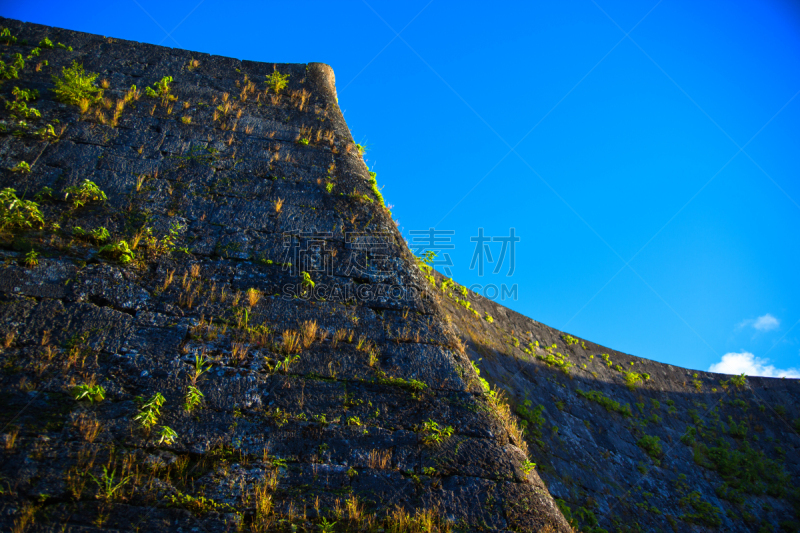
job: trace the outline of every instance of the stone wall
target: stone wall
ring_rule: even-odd
[[[800,384],[799,380],[752,377],[742,378],[681,368],[622,353],[548,327],[467,290],[437,274],[435,281],[441,303],[457,332],[467,341],[467,354],[490,385],[505,393],[524,424],[532,461],[549,490],[573,525],[582,531],[660,532],[715,531],[800,531]]]
[[[528,459],[502,404],[484,392],[463,349],[396,228],[338,108],[332,69],[324,64],[264,64],[177,50],[2,19],[1,56],[0,187],[3,197],[0,225],[0,432],[3,442],[0,469],[0,529],[20,531],[446,531],[450,530],[569,531],[566,522]],[[54,89],[79,66],[96,75],[75,98]]]

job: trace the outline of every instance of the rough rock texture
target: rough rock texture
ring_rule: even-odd
[[[449,320],[467,343],[467,353],[489,384],[505,392],[524,424],[532,461],[537,462],[539,474],[571,523],[581,531],[646,531],[651,532],[724,531],[800,531],[800,384],[798,380],[750,377],[743,380],[708,372],[697,372],[628,355],[550,328],[471,292],[436,274],[435,282]]]
[[[2,19],[0,89],[0,189],[2,193],[0,303],[0,529],[20,531],[444,531],[448,530],[569,531],[569,526],[523,451],[525,447],[496,398],[485,392],[419,267],[394,226],[337,106],[333,72],[326,64],[263,64],[147,45]],[[75,61],[96,77],[103,97],[58,101],[54,79]],[[276,73],[288,77],[284,88],[265,81]]]

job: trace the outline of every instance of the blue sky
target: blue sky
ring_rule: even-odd
[[[464,285],[517,285],[519,299],[500,302],[541,322],[622,351],[689,368],[776,375],[800,368],[800,178],[800,10],[787,0],[619,2],[608,0],[503,3],[430,1],[386,2],[243,2],[130,0],[115,2],[3,2],[2,16],[127,39],[264,62],[328,62],[335,70],[340,104],[356,141],[370,147],[366,157],[403,232],[428,229],[451,230],[453,278]],[[489,236],[508,236],[512,226],[518,237],[514,275],[506,276],[509,257],[498,275],[490,267],[483,277],[469,268],[479,227]],[[490,248],[497,260],[500,242]]]

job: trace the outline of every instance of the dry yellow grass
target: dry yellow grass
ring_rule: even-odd
[[[10,450],[14,449],[16,442],[17,436],[18,438],[19,429],[15,427],[11,428],[6,435],[6,438],[4,443],[4,447],[6,450]]]
[[[293,330],[287,330],[289,329],[283,331],[282,338],[282,346],[284,353],[291,354],[298,352],[300,348],[301,344],[301,337],[299,333]]]
[[[466,342],[461,339],[461,338],[456,336],[453,341],[452,348],[460,354],[464,355],[466,351]]]
[[[346,330],[342,329],[337,329],[339,330],[335,331],[331,341],[331,347],[335,349],[338,344],[338,343],[342,341],[346,335]]]
[[[35,518],[36,506],[32,503],[25,503],[19,511],[16,518],[13,523],[12,529],[12,533],[24,533],[28,528],[34,524]]]
[[[248,344],[232,342],[231,358],[236,364],[240,363],[244,361],[249,351],[249,347]]]
[[[358,500],[357,495],[352,494],[345,502],[345,506],[347,514],[347,517],[350,521],[360,525],[365,518],[364,507]]]
[[[316,320],[311,320],[302,322],[300,329],[302,336],[302,343],[304,348],[308,349],[312,345],[316,338],[319,329]]]
[[[175,271],[174,269],[168,271],[166,276],[165,277],[164,282],[162,287],[162,291],[167,289],[171,284],[173,281]]]
[[[386,450],[380,450],[374,449],[370,451],[369,462],[369,467],[373,469],[378,469],[383,470],[391,468],[391,462],[392,452],[390,449]]]
[[[415,514],[413,516],[408,513],[401,507],[397,506],[388,516],[388,526],[387,533],[448,533],[452,530],[449,522],[441,518],[437,510],[431,509],[416,509]]]
[[[501,389],[495,388],[489,396],[489,400],[493,405],[495,413],[503,425],[510,434],[515,445],[523,451],[527,458],[529,454],[529,450],[522,431],[517,422],[517,418],[512,412],[510,407],[505,397],[505,393]]]
[[[260,483],[254,485],[252,496],[255,504],[255,515],[251,527],[251,531],[257,533],[269,531],[274,522],[272,515],[273,506],[271,490],[274,489],[269,481],[266,479]]]
[[[258,290],[254,288],[247,289],[247,296],[248,306],[251,310],[259,302],[263,294]]]
[[[74,425],[83,439],[87,442],[92,443],[95,441],[102,428],[101,423],[94,417],[86,413],[82,413],[74,420]]]

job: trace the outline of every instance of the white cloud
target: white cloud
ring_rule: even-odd
[[[780,321],[769,313],[764,315],[757,318],[752,325],[756,329],[760,331],[767,331],[776,329],[780,326]]]
[[[736,328],[738,330],[747,327],[751,327],[759,331],[770,331],[776,329],[780,326],[780,320],[769,313],[768,313],[755,319],[747,319],[738,324]]]
[[[769,364],[769,359],[762,359],[749,352],[743,352],[739,353],[727,353],[721,357],[721,361],[710,366],[709,371],[727,374],[738,375],[743,373],[750,376],[800,378],[800,369],[793,368],[787,369],[778,369],[774,366]]]

